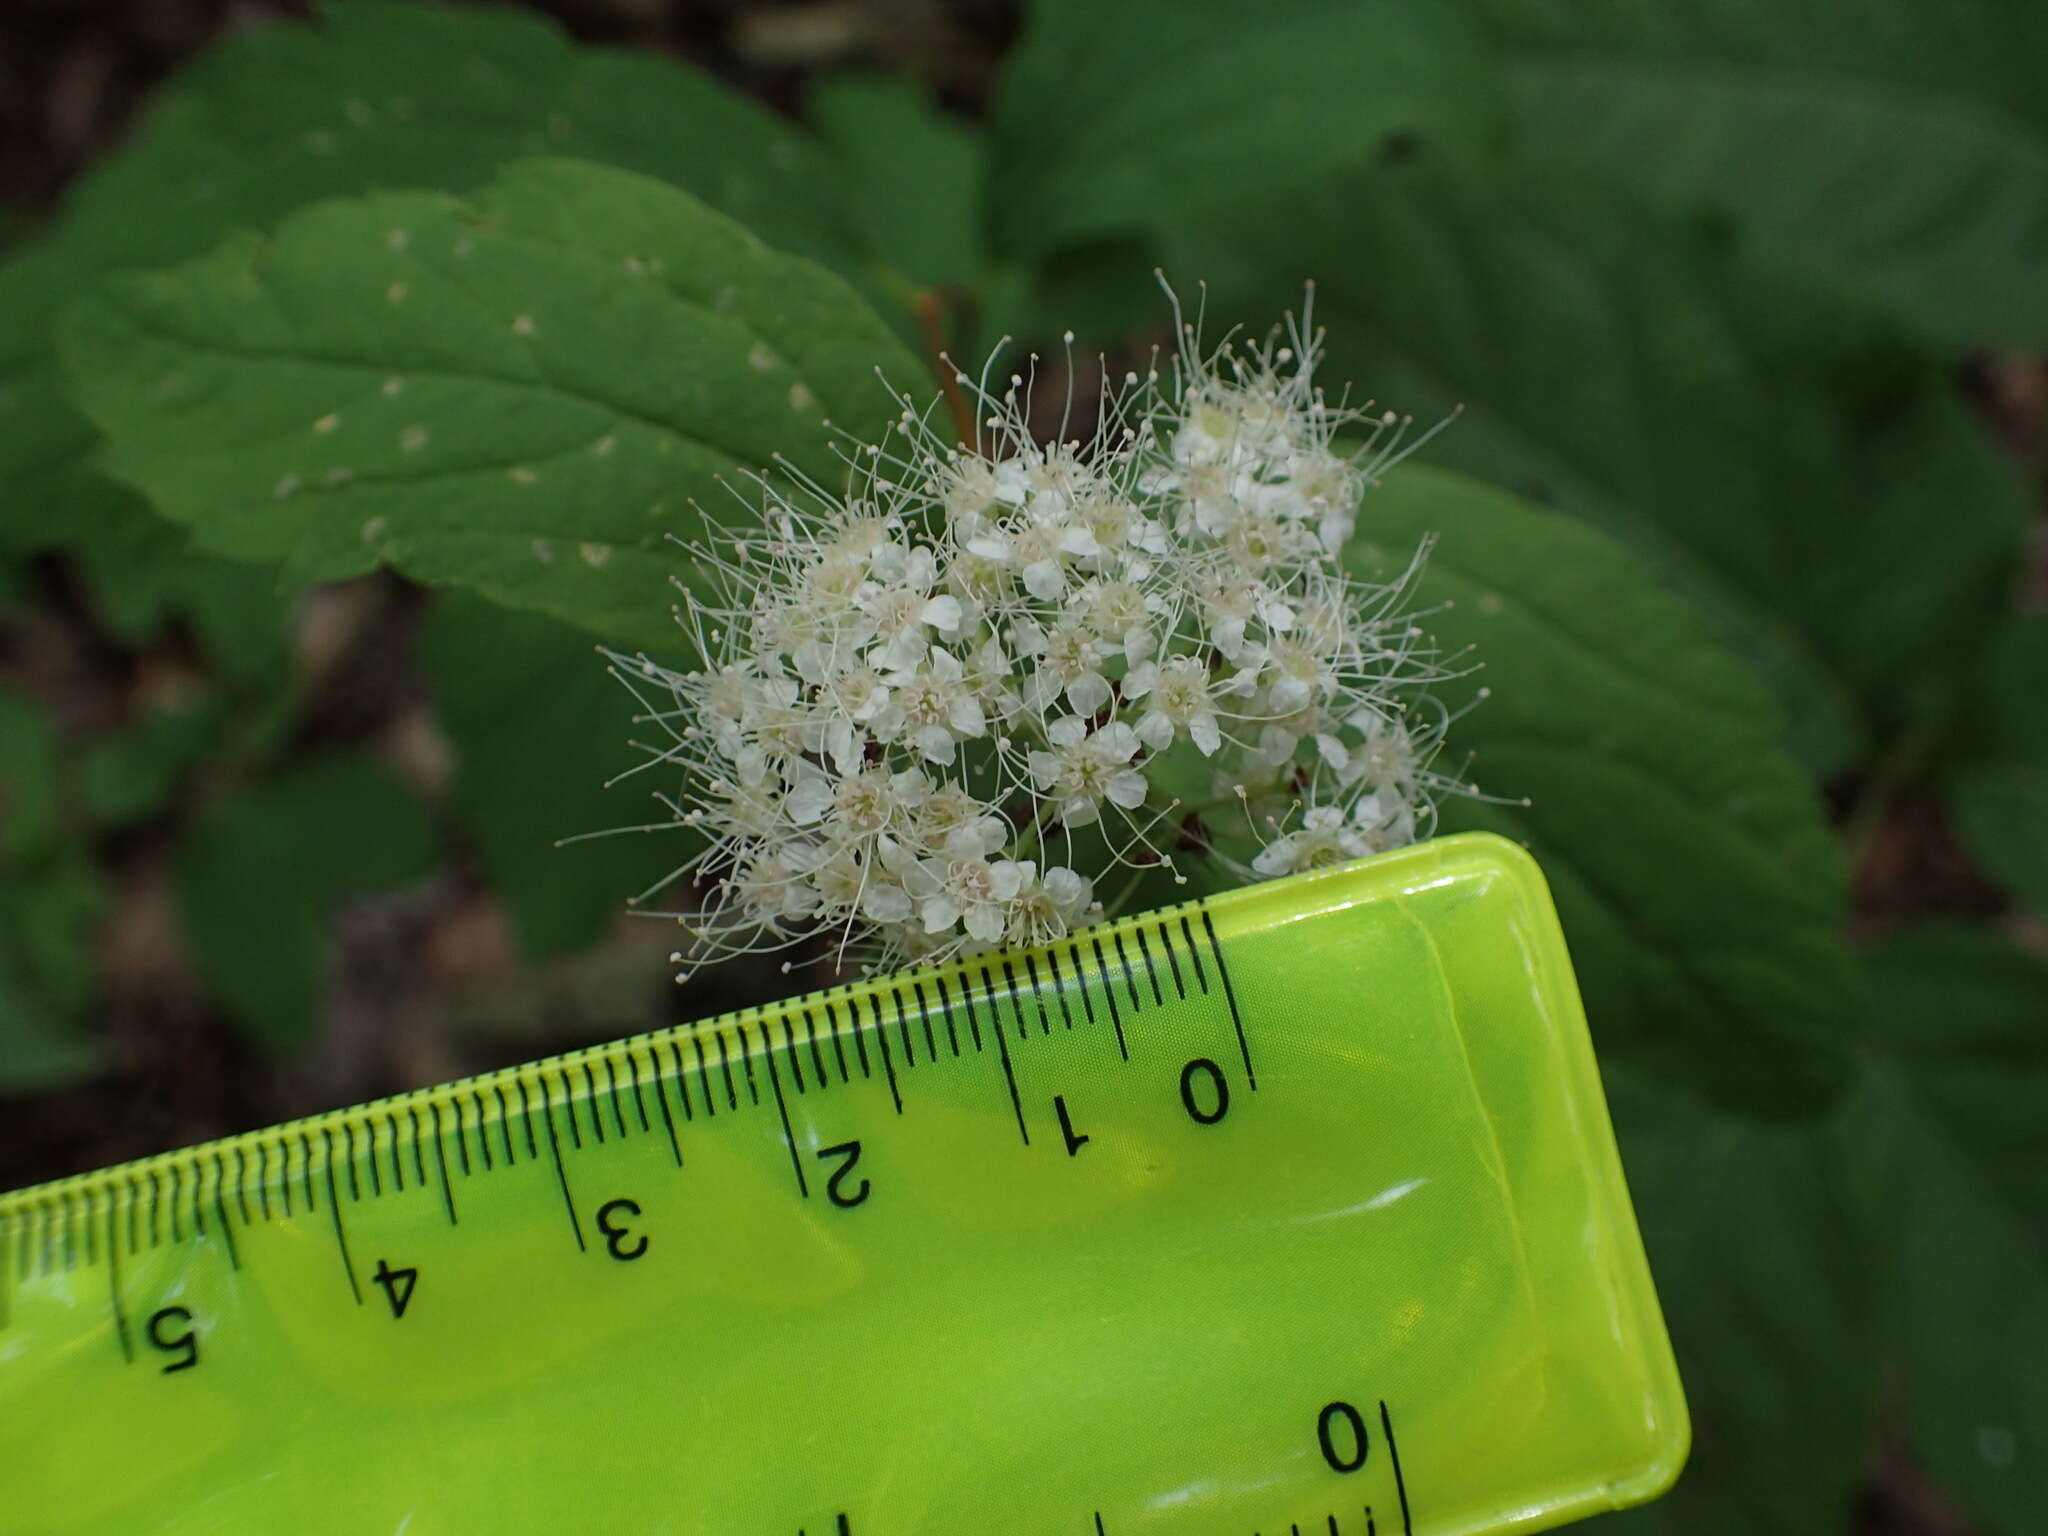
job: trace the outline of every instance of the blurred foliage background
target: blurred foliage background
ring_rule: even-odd
[[[124,375],[143,337],[176,367],[233,326],[204,301],[251,259],[235,233],[290,226],[264,271],[317,297],[369,276],[321,264],[319,233],[382,217],[376,198],[294,225],[306,204],[417,187],[474,195],[510,160],[565,155],[656,176],[851,282],[895,333],[894,360],[1021,337],[1091,388],[1169,336],[1155,266],[1221,330],[1297,306],[1307,277],[1331,340],[1326,373],[1426,422],[1463,413],[1367,504],[1365,565],[1436,529],[1443,637],[1486,658],[1493,695],[1456,740],[1485,786],[1534,803],[1448,810],[1532,843],[1557,886],[1696,1420],[1697,1450],[1677,1495],[1608,1526],[1670,1532],[2033,1533],[2047,1495],[2048,1301],[2048,546],[2042,537],[2043,423],[2048,416],[2048,11],[2032,0],[1346,0],[927,1],[571,0],[517,10],[200,0],[48,0],[8,8],[0,55],[0,1186],[9,1187],[760,999],[789,987],[778,973],[732,969],[674,988],[664,927],[621,919],[622,901],[676,858],[661,838],[554,847],[559,836],[640,820],[645,801],[602,784],[635,759],[592,639],[661,643],[660,544],[593,542],[609,489],[584,484],[515,564],[385,532],[420,487],[296,446],[290,493],[237,504],[224,467],[269,452]],[[290,394],[293,375],[245,369],[225,389]],[[155,287],[106,280],[201,258]]]

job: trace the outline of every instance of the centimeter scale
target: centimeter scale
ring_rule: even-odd
[[[1111,923],[1052,945],[869,981],[0,1196],[0,1530],[10,1533],[716,1533],[720,1536],[1194,1536],[1433,1536],[1534,1530],[1656,1495],[1674,1479],[1689,1441],[1684,1403],[1627,1198],[1570,965],[1542,875],[1511,843],[1475,834]]]

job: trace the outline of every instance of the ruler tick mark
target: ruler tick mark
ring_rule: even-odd
[[[903,1112],[903,1107],[888,1039],[887,1031],[874,996],[871,992],[868,998],[873,1029],[878,1043],[895,1112],[899,1117]]]
[[[225,1178],[225,1169],[216,1152],[213,1158],[215,1176],[213,1202],[233,1271],[240,1271],[238,1248],[223,1197]]]
[[[667,1042],[672,1062],[672,1075],[680,1105],[684,1111],[686,1122],[693,1120],[694,1114],[687,1083],[686,1068],[682,1058],[680,1048],[672,1036]]]
[[[715,1118],[715,1096],[710,1084],[707,1059],[703,1048],[701,1031],[693,1027],[690,1034],[691,1043],[696,1060],[702,1094],[708,1116]]]
[[[493,1093],[498,1109],[498,1121],[505,1158],[508,1166],[516,1165],[516,1155],[511,1132],[511,1114],[509,1102],[505,1095],[502,1083],[494,1083]]]
[[[1128,1062],[1129,1058],[1128,1046],[1116,1001],[1114,985],[1100,939],[1093,938],[1091,944],[1096,961],[1098,978],[1111,1015],[1121,1060]]]
[[[1121,930],[1112,934],[1112,940],[1129,994],[1134,1014],[1142,1010],[1142,1001],[1125,947]]]
[[[1155,1001],[1156,1006],[1164,1006],[1163,992],[1144,928],[1140,925],[1134,928],[1134,934],[1139,945],[1141,955]]]
[[[818,1039],[817,1023],[814,1011],[807,1006],[802,1012],[807,1042],[811,1056],[817,1085],[822,1090],[829,1086],[827,1071]]]
[[[736,1113],[738,1106],[735,1080],[732,1073],[727,1030],[721,1026],[713,1032],[718,1049],[720,1069],[725,1086],[729,1111]]]
[[[906,1068],[915,1067],[914,1046],[905,999],[901,983],[890,986],[889,993],[895,1012],[899,1035],[903,1049]]]
[[[1404,1536],[1411,1536],[1413,1532],[1409,1501],[1396,1440],[1387,1403],[1382,1399],[1378,1404],[1379,1413],[1393,1471],[1402,1518]]]
[[[667,1136],[670,1142],[675,1166],[679,1168],[684,1166],[679,1141],[667,1097],[662,1088],[658,1071],[658,1057],[653,1059],[655,1096],[662,1115]]]
[[[124,1361],[131,1364],[134,1360],[132,1341],[121,1292],[119,1256],[119,1233],[116,1228],[114,1216],[117,1201],[111,1189],[107,1195],[106,1223],[109,1263],[110,1304],[115,1319],[118,1339]]]
[[[1000,1017],[995,1004],[992,980],[984,968],[984,977],[988,979],[989,986],[981,995],[990,1012],[992,1028],[998,1047],[1000,1060],[1021,1139],[1025,1145],[1029,1146],[1029,1135],[1021,1105],[1021,1100]],[[971,1021],[974,1016],[972,998],[966,998],[965,1003]]]
[[[782,1126],[783,1135],[790,1155],[800,1196],[808,1200],[809,1192],[801,1158],[788,1114],[773,1056],[772,1045],[764,1023],[762,1031],[769,1075]]]
[[[439,1101],[430,1101],[429,1107],[433,1130],[433,1141],[437,1169],[444,1195],[444,1201],[451,1226],[458,1224],[455,1204],[452,1193],[452,1184],[447,1173],[443,1132],[441,1124]]]
[[[538,1150],[536,1134],[533,1127],[533,1112],[530,1102],[525,1078],[523,1074],[514,1079],[521,1106],[521,1115],[530,1157],[538,1162]]]
[[[756,1071],[754,1064],[754,1054],[749,1046],[741,1051],[740,1058],[744,1076],[748,1085],[750,1102],[756,1105],[760,1103]],[[745,1048],[745,1033],[742,1029],[742,1044]]]
[[[1162,948],[1168,960],[1171,975],[1178,997],[1184,1000],[1187,994],[1171,933],[1161,921],[1158,929],[1162,942]]]
[[[1184,938],[1186,951],[1194,968],[1198,989],[1206,995],[1210,989],[1200,955],[1200,947],[1195,938],[1187,917],[1183,914],[1179,919],[1179,925]]]
[[[330,1211],[338,1248],[355,1302],[360,1307],[362,1303],[362,1295],[348,1247],[334,1174],[333,1146],[329,1129],[323,1126],[322,1134],[325,1157],[325,1173],[330,1199]]]
[[[843,1084],[850,1084],[850,1074],[842,1035],[829,1001],[823,1003],[828,1031],[831,1037],[841,1079]]]
[[[585,1105],[588,1111],[594,1136],[599,1145],[604,1145],[606,1138],[603,1127],[599,1093],[589,1059],[587,1057],[580,1063],[585,1084]]]
[[[547,1124],[552,1158],[562,1196],[571,1219],[573,1231],[579,1252],[587,1250],[578,1215],[564,1167],[553,1117],[552,1083],[544,1077],[542,1084],[544,1095],[543,1107]]]
[[[1223,987],[1250,1090],[1257,1091],[1257,1083],[1239,1010],[1220,943],[1207,909],[1203,908],[1201,912],[1202,921]]]

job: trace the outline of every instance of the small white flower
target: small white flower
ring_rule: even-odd
[[[1085,826],[1099,821],[1103,800],[1128,811],[1142,804],[1148,792],[1144,774],[1129,766],[1141,743],[1131,727],[1116,721],[1091,732],[1087,720],[1069,715],[1053,721],[1046,730],[1048,748],[1029,753],[1029,771],[1039,787],[1053,797],[1058,815],[1069,826]]]
[[[959,741],[984,735],[987,721],[975,683],[967,678],[963,664],[948,651],[934,645],[918,668],[889,675],[890,701],[874,721],[878,739],[908,741],[930,764],[952,763]]]
[[[1123,682],[1125,700],[1150,699],[1150,704],[1135,728],[1138,739],[1156,752],[1166,750],[1183,734],[1206,756],[1213,756],[1222,746],[1222,736],[1213,702],[1207,666],[1197,657],[1176,656],[1159,666],[1149,662],[1133,668]]]
[[[1033,861],[1022,861],[1019,867],[1021,875],[1018,891],[1006,904],[1004,938],[1011,945],[1023,947],[1049,942],[1079,926],[1089,917],[1093,896],[1092,882],[1069,867],[1048,868],[1041,879]]]

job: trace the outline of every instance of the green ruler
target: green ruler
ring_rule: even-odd
[[[1653,1496],[1672,1481],[1687,1449],[1686,1412],[1624,1187],[1567,954],[1540,873],[1512,844],[1471,835],[1145,915],[1052,945],[859,984],[0,1196],[0,1528],[10,1533],[717,1533],[721,1535],[1426,1536],[1533,1530]]]

